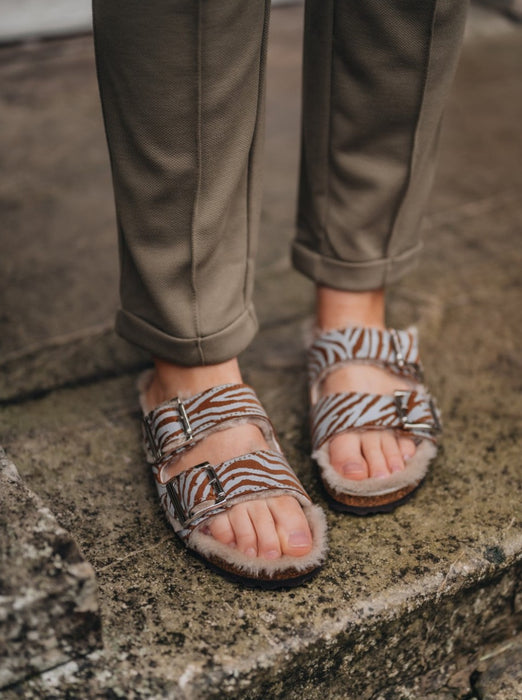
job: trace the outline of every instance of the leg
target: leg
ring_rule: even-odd
[[[191,395],[219,384],[241,382],[236,356],[249,343],[257,328],[251,297],[260,200],[260,153],[263,131],[264,74],[269,2],[237,0],[155,0],[145,3],[134,0],[94,0],[94,23],[98,74],[113,174],[121,260],[121,305],[116,328],[124,338],[149,350],[155,358],[155,373],[145,395],[149,410],[174,396]],[[283,553],[297,557],[310,551],[311,535],[301,507],[294,498],[287,496],[240,504],[209,521],[208,528],[217,539],[248,554],[277,558]],[[204,460],[217,464],[244,452],[267,447],[259,428],[244,424],[207,437],[170,466],[167,478]]]
[[[465,21],[466,4],[456,0],[388,2],[373,0],[364,3],[309,0],[306,11],[303,121],[298,230],[292,257],[297,268],[317,283],[318,327],[328,329],[359,325],[385,328],[384,286],[399,279],[414,266],[420,248],[419,224],[433,178],[441,116],[456,64]],[[404,468],[404,460],[414,455],[413,441],[394,438],[391,433],[365,432],[339,436],[331,442],[331,459],[338,472],[353,479],[384,475]],[[401,381],[372,366],[348,366],[328,376],[323,385],[323,391],[366,391],[383,394],[404,387]]]

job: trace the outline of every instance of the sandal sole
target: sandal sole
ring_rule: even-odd
[[[396,499],[376,504],[360,505],[346,503],[339,500],[335,496],[328,488],[322,478],[319,465],[315,462],[318,479],[321,485],[325,499],[331,509],[337,512],[349,513],[355,515],[362,516],[373,515],[381,513],[390,513],[413,498],[417,491],[423,485],[423,480],[418,483],[412,485],[412,487],[408,492]],[[350,494],[342,494],[347,497],[350,498]],[[362,496],[357,498],[362,501]],[[368,501],[373,497],[369,496]],[[389,496],[394,496],[392,492]]]
[[[253,589],[271,590],[284,589],[288,589],[296,587],[311,580],[323,569],[324,565],[320,565],[312,570],[296,576],[284,579],[264,579],[247,577],[224,568],[205,557],[195,550],[188,547],[185,549],[194,557],[203,563],[205,567],[217,574],[228,581]]]
[[[358,506],[345,504],[332,497],[328,491],[324,488],[325,497],[331,509],[338,512],[348,513],[359,516],[375,515],[381,513],[388,513],[392,512],[397,508],[403,505],[413,498],[420,485],[419,483],[411,492],[397,500],[384,504],[372,506]]]

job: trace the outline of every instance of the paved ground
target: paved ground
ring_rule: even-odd
[[[110,329],[117,298],[113,205],[89,37],[2,50],[0,57],[1,170],[0,205],[5,253],[0,257],[0,400],[5,404],[0,419],[0,440],[28,485],[49,504],[60,523],[72,533],[95,570],[100,587],[105,651],[8,690],[5,697],[63,697],[80,693],[87,697],[204,697],[213,688],[242,696],[317,697],[321,696],[369,698],[402,697],[488,697],[479,685],[489,678],[484,657],[520,653],[511,635],[518,629],[517,563],[522,551],[520,520],[521,310],[521,95],[522,35],[514,30],[489,37],[470,32],[445,121],[439,170],[424,226],[426,253],[417,272],[391,292],[390,322],[420,325],[427,375],[442,407],[446,425],[444,447],[423,490],[396,514],[362,520],[329,514],[332,556],[318,580],[294,592],[261,594],[244,591],[217,579],[182,550],[162,519],[140,452],[134,382],[147,358],[115,337]],[[256,295],[263,330],[242,359],[248,381],[254,383],[279,429],[288,455],[315,499],[324,503],[309,463],[302,337],[311,314],[312,288],[289,268],[288,243],[292,231],[298,144],[300,8],[277,9],[270,55],[266,191]]]

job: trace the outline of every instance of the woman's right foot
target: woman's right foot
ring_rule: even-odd
[[[307,555],[312,547],[312,537],[308,523],[303,511],[297,500],[290,496],[280,496],[239,503],[226,511],[211,518],[204,528],[216,539],[226,545],[236,548],[248,556],[275,560],[284,554],[296,557]],[[221,364],[198,367],[185,367],[171,364],[161,360],[155,360],[155,372],[145,394],[149,410],[177,396],[187,398],[212,387],[224,384],[243,383],[236,359]],[[231,458],[257,450],[270,449],[260,429],[253,424],[243,424],[210,434],[189,450],[184,451],[180,458],[167,468],[166,477],[170,478],[195,465],[205,461],[211,464],[219,464]]]

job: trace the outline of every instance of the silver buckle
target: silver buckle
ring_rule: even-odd
[[[424,378],[422,368],[419,363],[406,363],[402,351],[399,333],[394,329],[390,329],[390,334],[396,358],[396,363],[399,369],[402,370],[403,375],[410,376],[414,378],[417,382],[423,383]]]
[[[182,444],[184,445],[193,441],[193,433],[191,425],[183,402],[180,398],[176,398],[177,406],[181,424],[186,437],[186,441]]]
[[[438,433],[442,431],[442,427],[440,423],[433,399],[429,398],[429,405],[434,424],[418,422],[419,423],[409,422],[407,419],[407,411],[403,402],[404,398],[411,392],[403,390],[398,390],[394,392],[394,400],[398,416],[401,424],[401,428],[405,430],[411,429],[418,430],[425,430],[431,433]]]
[[[194,442],[193,431],[188,415],[183,402],[180,398],[176,398],[175,400],[181,426],[186,439],[176,445],[174,449],[164,455],[158,447],[154,435],[151,420],[148,415],[144,417],[144,422],[146,434],[149,446],[154,457],[155,464],[159,464],[166,458],[168,458],[179,449],[193,443]]]
[[[193,521],[218,508],[226,501],[226,495],[215,469],[207,462],[203,462],[191,468],[189,471],[196,469],[204,469],[207,473],[209,486],[213,489],[215,497],[214,503],[205,506],[194,511],[186,512],[174,488],[173,482],[181,475],[177,475],[166,483],[166,489],[175,510],[178,519],[183,529],[186,529]]]

